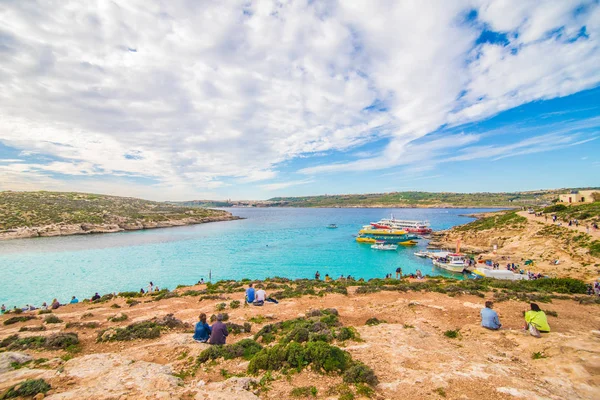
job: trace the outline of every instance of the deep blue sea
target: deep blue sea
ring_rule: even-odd
[[[316,271],[337,278],[340,274],[366,278],[383,277],[400,266],[406,274],[421,269],[424,274],[437,275],[454,275],[433,267],[430,260],[417,258],[412,253],[427,246],[427,240],[421,240],[417,247],[399,247],[398,252],[372,250],[368,244],[357,243],[354,237],[362,226],[393,214],[398,219],[430,220],[433,230],[444,229],[473,220],[460,214],[488,211],[490,209],[387,209],[341,208],[318,209],[286,208],[234,208],[226,210],[247,219],[182,227],[106,234],[13,240],[0,242],[0,302],[8,307],[49,302],[56,297],[61,302],[67,302],[73,294],[80,299],[92,296],[94,292],[103,293],[136,290],[146,286],[150,280],[161,288],[173,289],[179,284],[194,284],[202,278],[208,280],[211,273],[212,280],[249,278],[256,279],[277,276],[292,278],[313,278]],[[336,223],[339,229],[326,229],[329,223]]]

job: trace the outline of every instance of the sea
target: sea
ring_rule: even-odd
[[[463,215],[492,210],[488,209],[445,209],[321,208],[231,208],[226,210],[245,219],[181,227],[103,234],[11,240],[0,242],[0,302],[9,308],[31,304],[38,306],[55,298],[62,302],[68,302],[73,295],[81,299],[90,297],[96,292],[101,294],[125,291],[138,291],[151,281],[160,288],[174,289],[178,285],[192,285],[202,279],[209,281],[249,278],[262,279],[269,277],[312,278],[318,270],[322,278],[327,274],[334,278],[350,275],[356,278],[381,278],[401,267],[405,274],[415,273],[419,268],[424,274],[463,277],[433,267],[430,260],[417,257],[412,253],[426,248],[429,240],[421,239],[415,247],[399,247],[397,251],[380,251],[371,249],[369,244],[356,243],[355,237],[362,226],[392,215],[397,219],[428,220],[435,231],[470,222],[474,218]],[[337,224],[338,229],[327,229],[328,224]]]

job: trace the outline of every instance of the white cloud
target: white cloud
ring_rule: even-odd
[[[312,179],[305,179],[303,180],[297,180],[284,182],[280,182],[260,185],[260,187],[264,189],[269,191],[273,191],[282,189],[293,186],[306,184],[314,182],[314,180]]]
[[[21,156],[42,155],[53,161],[45,164],[37,162],[13,174],[46,179],[42,185],[60,187],[61,176],[97,178],[97,191],[111,190],[106,177],[141,177],[160,183],[144,190],[150,198],[171,198],[208,192],[231,183],[276,180],[282,161],[339,150],[345,151],[385,137],[390,142],[382,153],[362,152],[358,161],[304,168],[303,173],[382,169],[428,158],[479,140],[473,134],[427,140],[422,138],[444,124],[454,125],[475,121],[530,101],[567,95],[600,84],[599,54],[600,6],[591,2],[585,12],[575,14],[576,2],[512,2],[473,0],[440,3],[435,1],[379,3],[365,0],[313,2],[303,1],[152,2],[139,0],[98,2],[62,1],[58,3],[7,2],[0,5],[0,143],[21,150]],[[484,25],[508,34],[512,45],[474,44]],[[479,22],[464,23],[465,14],[476,7]],[[3,187],[22,188],[16,181],[3,175],[0,181]],[[283,183],[272,182],[259,187],[272,191]],[[373,103],[382,105],[383,111],[364,110]],[[585,24],[588,38],[575,39]]]

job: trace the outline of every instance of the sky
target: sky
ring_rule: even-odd
[[[546,188],[600,186],[600,1],[548,0],[383,1],[365,0],[339,1],[204,1],[186,0],[38,1],[4,0],[0,2],[0,190],[51,190],[102,193],[158,200],[223,199],[263,199],[287,196],[415,190],[466,192],[532,190]]]

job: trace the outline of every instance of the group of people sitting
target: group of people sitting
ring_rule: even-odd
[[[215,345],[222,345],[226,344],[226,339],[229,333],[227,327],[223,322],[223,315],[219,313],[216,317],[216,321],[211,327],[207,322],[207,318],[205,313],[201,313],[199,316],[199,322],[196,324],[193,339],[202,343],[207,343]]]
[[[524,329],[528,331],[532,336],[541,337],[540,333],[550,333],[550,327],[548,323],[546,315],[536,303],[530,303],[530,309],[524,313],[525,321]],[[502,323],[501,325],[497,312],[493,308],[493,301],[485,301],[485,307],[481,311],[481,326],[491,330],[498,330],[502,329]]]
[[[246,290],[245,295],[245,300],[247,304],[251,304],[255,306],[263,306],[265,302],[271,302],[277,304],[278,302],[277,300],[267,296],[266,292],[262,285],[258,285],[256,291],[252,284],[251,282]]]
[[[64,304],[61,304],[56,298],[51,301],[50,307],[46,302],[41,303],[43,304],[39,308],[32,305],[26,304],[25,306],[20,308],[21,312],[34,311],[39,309],[42,310],[46,310],[50,309],[55,310]],[[3,303],[0,307],[0,314],[4,314],[8,311],[6,307]],[[75,304],[80,301],[73,295],[69,303],[70,304]],[[15,306],[13,309],[13,311],[20,309]]]

